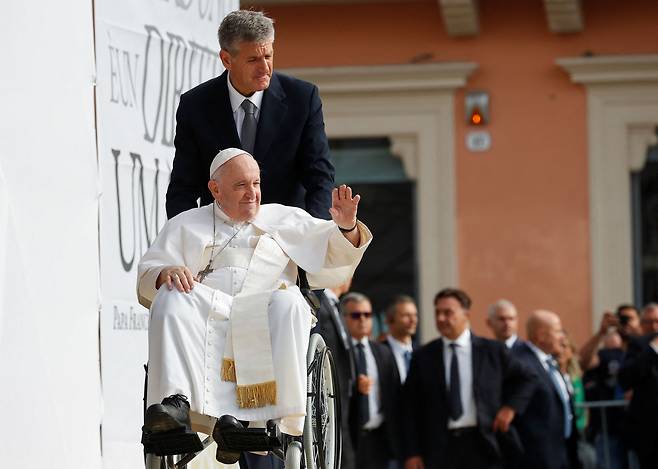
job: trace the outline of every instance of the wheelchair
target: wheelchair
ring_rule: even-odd
[[[340,467],[342,444],[340,418],[341,406],[339,388],[333,356],[320,334],[314,333],[310,337],[306,360],[307,364],[307,400],[303,434],[301,438],[280,434],[275,425],[268,425],[268,429],[256,429],[265,433],[274,441],[281,443],[269,451],[283,461],[286,469],[336,469]],[[209,435],[202,443],[203,448],[200,452],[177,455],[159,455],[150,452],[145,455],[146,469],[185,469],[190,462],[213,442],[212,433],[216,419],[193,412],[189,412],[193,431]]]

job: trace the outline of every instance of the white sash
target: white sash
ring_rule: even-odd
[[[222,366],[222,380],[236,382],[237,401],[241,408],[253,408],[276,404],[276,384],[274,373],[268,313],[268,306],[272,292],[278,288],[281,276],[290,260],[273,238],[266,233],[260,237],[248,267],[242,290],[233,298],[229,327]]]

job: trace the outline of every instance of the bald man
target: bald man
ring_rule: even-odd
[[[577,436],[573,414],[573,407],[567,386],[560,372],[554,357],[560,352],[564,338],[564,334],[559,316],[551,311],[539,310],[532,313],[526,324],[528,340],[513,349],[512,353],[523,363],[538,375],[535,389],[531,399],[525,410],[516,417],[514,424],[518,430],[525,450],[518,467],[532,467],[536,469],[567,469],[580,467],[576,452]]]

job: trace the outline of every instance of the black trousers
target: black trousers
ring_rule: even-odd
[[[356,457],[356,467],[359,469],[385,469],[389,461],[392,457],[387,439],[385,424],[383,424],[373,430],[361,430],[359,435],[357,452]]]
[[[247,452],[242,452],[239,462],[240,469],[284,469],[284,462],[278,458],[271,454],[266,456],[262,456]]]
[[[655,469],[658,465],[658,448],[652,447],[654,448],[648,448],[636,449],[636,454],[638,458],[640,467],[642,469]]]
[[[492,453],[477,427],[471,427],[463,429],[448,430],[448,442],[446,454],[441,466],[442,469],[502,469],[502,462],[496,458],[492,459]]]
[[[341,469],[356,469],[356,456],[354,451],[350,434],[350,430],[348,426],[343,426],[342,431],[342,448],[341,465]]]

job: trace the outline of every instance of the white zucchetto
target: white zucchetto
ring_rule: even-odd
[[[211,164],[209,174],[211,179],[217,169],[230,160],[235,157],[244,154],[251,155],[246,151],[241,149],[235,148],[228,148],[221,151],[216,155]]]

